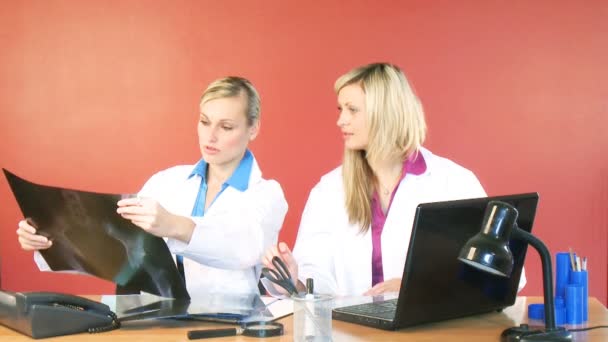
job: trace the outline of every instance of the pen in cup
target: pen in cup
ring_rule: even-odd
[[[575,257],[574,252],[573,254],[572,248],[569,248],[569,253],[571,264],[571,268],[573,271],[576,270]]]
[[[307,278],[306,281],[306,298],[314,298],[314,280],[311,278]]]
[[[582,266],[582,270],[586,271],[587,269],[587,257],[584,257],[583,259]]]

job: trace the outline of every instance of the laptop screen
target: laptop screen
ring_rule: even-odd
[[[510,240],[510,246],[514,259],[513,271],[510,277],[502,277],[478,270],[462,262],[457,259],[460,250],[467,240],[479,232],[487,203],[492,200],[504,201],[516,207],[519,213],[517,224],[522,229],[530,233],[532,228],[538,201],[538,193],[524,194],[422,204],[418,206],[413,226],[395,318],[395,328],[459,317],[501,309],[514,303],[528,245],[518,240]]]

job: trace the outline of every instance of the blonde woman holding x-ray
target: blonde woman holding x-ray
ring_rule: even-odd
[[[203,157],[196,164],[175,166],[155,174],[146,183],[136,198],[123,199],[117,203],[117,213],[149,233],[165,238],[171,252],[175,254],[178,267],[184,276],[188,291],[193,298],[202,293],[259,293],[258,282],[261,268],[260,259],[266,249],[275,244],[288,207],[281,186],[276,181],[264,179],[260,168],[248,145],[258,135],[260,124],[260,101],[258,93],[249,81],[240,77],[225,77],[212,82],[203,94],[200,102],[197,127],[200,151]],[[36,228],[23,219],[16,230],[22,249],[35,251],[52,247],[52,242],[45,237],[36,233]],[[39,253],[35,253],[35,259],[40,269],[49,270],[48,266]]]
[[[372,295],[399,291],[416,206],[420,203],[480,197],[485,197],[486,193],[475,175],[470,171],[445,158],[436,155],[422,147],[427,131],[422,107],[403,73],[397,66],[385,63],[377,63],[356,68],[341,76],[335,83],[339,114],[337,124],[344,138],[344,155],[342,165],[322,177],[320,181],[311,191],[303,213],[293,254],[283,242],[267,251],[263,259],[264,265],[272,268],[272,257],[277,256],[283,259],[295,279],[299,291],[303,291],[305,278],[313,278],[315,292],[339,295]]]

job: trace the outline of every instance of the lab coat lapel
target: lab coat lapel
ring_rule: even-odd
[[[343,232],[336,232],[333,237],[340,237],[334,241],[335,249],[334,253],[335,263],[334,267],[337,279],[342,288],[338,289],[338,293],[363,293],[371,287],[371,258],[372,254],[371,233],[371,229],[364,233],[360,233],[360,228],[355,225],[348,224],[348,219],[345,214],[342,221],[346,224],[336,225],[336,229],[341,229]]]
[[[418,175],[407,174],[401,183],[393,199],[383,230],[381,239],[382,243],[383,267],[384,280],[402,277],[407,253],[409,245],[412,226],[414,220],[415,210],[419,202],[425,199],[421,197],[424,193],[424,179],[427,175],[426,174]]]

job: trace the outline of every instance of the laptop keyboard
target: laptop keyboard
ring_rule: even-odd
[[[397,303],[397,299],[387,300],[387,301],[368,303],[334,309],[343,312],[357,315],[375,317],[384,319],[388,320],[392,320],[395,316]]]

